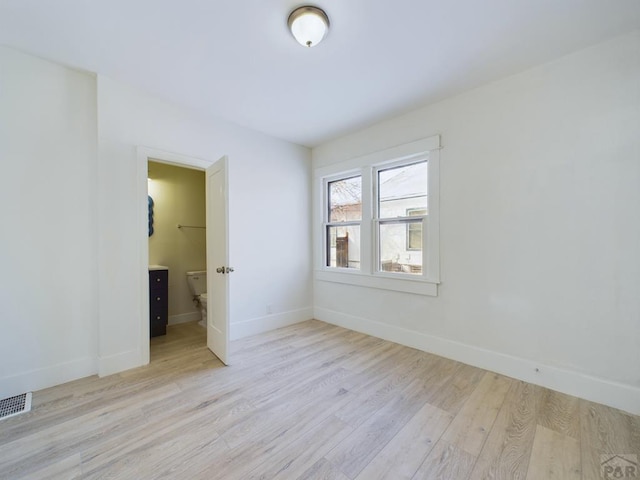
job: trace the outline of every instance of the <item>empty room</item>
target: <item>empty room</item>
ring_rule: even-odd
[[[417,0],[290,1],[0,0],[0,250],[0,479],[254,479],[311,480],[620,479],[640,477],[640,3],[636,0],[447,1]]]

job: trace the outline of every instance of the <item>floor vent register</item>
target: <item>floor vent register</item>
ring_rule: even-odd
[[[32,392],[22,394],[0,400],[0,420],[31,411],[31,406]]]

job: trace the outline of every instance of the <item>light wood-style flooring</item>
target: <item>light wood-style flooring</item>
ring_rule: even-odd
[[[32,413],[0,421],[0,479],[223,479],[227,480],[280,479],[392,480],[451,479],[600,479],[601,454],[640,454],[640,418],[623,412],[315,320],[232,342],[232,366],[224,367],[205,347],[205,331],[195,323],[170,326],[168,336],[152,339],[152,362],[147,366],[104,378],[91,377],[34,393]]]

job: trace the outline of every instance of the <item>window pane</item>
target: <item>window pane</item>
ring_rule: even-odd
[[[393,218],[406,216],[409,209],[420,209],[426,212],[427,206],[427,161],[378,171],[378,206],[379,218]]]
[[[327,226],[327,266],[334,267],[360,269],[360,225],[351,225],[349,226]]]
[[[362,186],[361,177],[357,176],[328,183],[329,213],[329,222],[335,222],[358,221],[362,219]]]
[[[405,221],[394,223],[380,223],[379,228],[380,250],[380,260],[379,271],[400,272],[418,275],[422,273],[422,220],[416,220],[414,221]],[[411,241],[416,248],[408,248]],[[413,234],[413,240],[410,238]]]

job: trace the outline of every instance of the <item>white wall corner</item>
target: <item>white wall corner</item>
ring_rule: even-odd
[[[319,307],[314,307],[314,318],[329,323],[444,357],[487,370],[601,404],[607,405],[640,416],[640,388],[586,375],[582,373],[492,351],[418,332]]]
[[[306,308],[298,309],[251,319],[244,321],[230,324],[230,339],[233,340],[277,329],[312,319],[314,310],[311,306]]]

